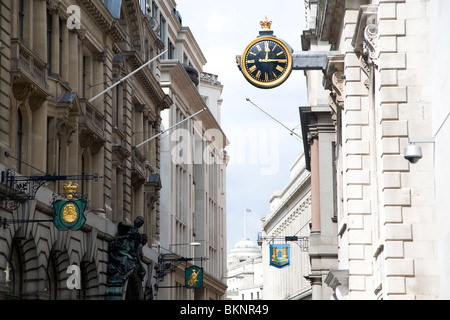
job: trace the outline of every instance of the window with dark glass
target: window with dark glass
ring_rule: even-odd
[[[14,242],[11,248],[10,258],[8,259],[5,271],[5,284],[9,287],[9,291],[8,298],[13,299],[19,299],[22,293],[23,287],[23,263],[20,252],[18,243]]]
[[[17,151],[17,170],[20,174],[21,172],[22,155],[23,135],[23,119],[22,114],[20,110],[18,110],[18,114],[17,131],[17,147],[16,145]]]
[[[57,269],[55,260],[53,256],[51,254],[48,264],[46,271],[47,271],[47,288],[50,300],[57,300],[58,296],[58,284]]]
[[[23,40],[24,36],[24,0],[19,0],[19,17],[18,21],[19,25],[19,39]]]

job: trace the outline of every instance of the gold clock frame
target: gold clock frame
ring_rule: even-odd
[[[289,46],[283,41],[273,36],[262,36],[255,39],[248,44],[243,53],[240,60],[241,70],[245,78],[252,84],[257,87],[267,89],[276,87],[280,85],[286,81],[290,75],[292,71],[293,67],[293,60],[291,50]],[[279,78],[271,82],[267,82],[259,81],[250,76],[245,67],[245,58],[247,53],[254,44],[258,42],[262,42],[264,41],[271,41],[275,42],[283,48],[287,52],[288,65],[284,74]]]

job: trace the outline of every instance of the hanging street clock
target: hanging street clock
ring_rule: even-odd
[[[293,63],[292,50],[285,42],[275,37],[270,29],[271,23],[266,17],[265,21],[260,22],[262,29],[260,32],[260,36],[248,44],[242,55],[236,57],[237,64],[247,81],[259,88],[267,89],[277,87],[287,80],[292,70]]]

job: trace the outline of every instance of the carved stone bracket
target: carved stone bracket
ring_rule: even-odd
[[[378,9],[378,5],[365,5],[361,6],[359,12],[352,41],[352,45],[356,54],[361,57],[362,56],[366,62],[370,64],[374,63],[375,64],[378,57],[378,46],[377,42],[378,34],[377,17]]]
[[[317,131],[309,131],[307,135],[307,141],[309,145],[312,145],[314,139],[318,139],[319,137],[319,135]]]
[[[323,85],[325,89],[330,90],[330,107],[333,109],[334,113],[332,117],[335,122],[337,118],[337,113],[341,111],[337,109],[344,109],[344,89],[345,85],[344,64],[344,57],[341,53],[340,55],[330,56],[327,59],[327,64],[324,72]]]
[[[14,97],[19,101],[23,101],[28,100],[31,111],[35,111],[39,109],[46,100],[47,100],[48,96],[37,89],[36,84],[23,82],[21,83],[14,83],[12,87]]]
[[[47,0],[47,7],[48,11],[52,14],[57,14],[59,13],[59,9],[61,2],[60,0]]]
[[[367,18],[367,25],[364,31],[364,38],[362,54],[368,64],[372,64],[376,67],[379,65],[377,64],[378,58],[378,36],[377,15],[372,15]]]
[[[339,108],[344,109],[344,74],[342,71],[337,71],[333,74],[332,79],[332,85],[333,83],[332,89],[330,95],[333,101]]]
[[[31,94],[36,90],[36,86],[34,84],[28,83],[20,83],[18,84],[14,84],[12,87],[13,94],[14,96],[17,100],[22,101],[28,99]]]
[[[48,98],[46,95],[36,94],[31,94],[29,98],[29,102],[30,108],[33,112],[34,111],[38,110],[47,99]]]
[[[67,143],[70,144],[72,141],[72,137],[75,132],[77,132],[77,128],[78,129],[76,124],[70,122],[67,117],[59,117],[56,122],[57,136],[64,137],[65,135]]]
[[[105,62],[106,58],[106,53],[104,52],[94,52],[93,55],[94,60],[97,61],[101,62]]]
[[[92,133],[90,129],[83,125],[80,126],[79,134],[79,138],[80,146],[83,148],[90,148],[92,154],[96,154],[101,148],[104,145],[105,141],[103,138],[97,135]]]

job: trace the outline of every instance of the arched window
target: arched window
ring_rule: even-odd
[[[47,270],[47,288],[50,300],[57,300],[58,296],[58,276],[56,264],[55,259],[52,254],[50,256],[47,267],[46,272]]]
[[[18,243],[14,242],[11,249],[11,253],[7,263],[5,271],[6,277],[6,285],[9,286],[9,293],[8,298],[13,299],[20,299],[22,293],[23,287],[23,261],[22,257]]]

